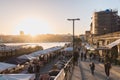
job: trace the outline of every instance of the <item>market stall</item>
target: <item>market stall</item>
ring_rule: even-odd
[[[34,74],[0,74],[0,80],[34,80],[35,76]]]
[[[7,63],[1,62],[0,63],[0,73],[4,73],[8,72],[14,68],[18,66],[16,65]]]

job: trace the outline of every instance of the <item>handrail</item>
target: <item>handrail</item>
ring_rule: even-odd
[[[65,76],[67,73],[66,69],[69,64],[72,60],[72,58],[70,58],[70,60],[65,64],[64,69],[63,67],[55,78],[54,80],[64,80],[66,76]],[[67,68],[67,70],[68,70],[68,69]]]

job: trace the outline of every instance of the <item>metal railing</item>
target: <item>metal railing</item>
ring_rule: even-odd
[[[63,69],[61,69],[61,70],[57,76],[56,76],[54,80],[70,80],[71,74],[72,76],[73,68],[73,61],[72,63],[73,58],[71,58],[65,65]]]

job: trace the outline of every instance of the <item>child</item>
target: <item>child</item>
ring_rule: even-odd
[[[95,65],[93,61],[89,66],[90,66],[91,71],[92,75],[94,75]]]

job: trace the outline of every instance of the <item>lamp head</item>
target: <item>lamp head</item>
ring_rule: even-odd
[[[74,18],[76,19],[67,19],[68,21],[75,20],[81,20],[78,18]]]

